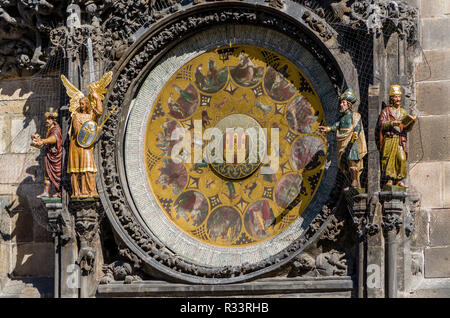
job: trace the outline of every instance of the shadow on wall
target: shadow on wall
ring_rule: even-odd
[[[47,229],[48,225],[46,213],[40,201],[35,196],[43,191],[43,152],[30,146],[31,135],[37,133],[45,137],[46,132],[44,114],[51,107],[58,108],[59,104],[60,89],[57,77],[32,77],[21,79],[0,81],[0,153],[0,195],[10,198],[9,202],[5,202],[5,208],[0,217],[9,219],[10,229],[5,238],[4,234],[5,243],[11,243],[10,253],[11,264],[7,267],[13,270],[9,274],[13,277],[52,277],[54,272],[53,249],[52,237]]]

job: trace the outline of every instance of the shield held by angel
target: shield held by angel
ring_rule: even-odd
[[[72,198],[99,198],[95,180],[95,174],[97,170],[94,159],[93,150],[93,145],[99,131],[106,120],[98,127],[97,121],[103,113],[102,101],[107,90],[106,88],[112,79],[112,72],[106,72],[99,81],[87,85],[89,92],[87,97],[78,89],[63,75],[61,75],[62,82],[66,89],[66,93],[70,98],[70,105],[69,109],[72,119],[69,129],[69,139],[70,139],[67,170],[71,175]]]

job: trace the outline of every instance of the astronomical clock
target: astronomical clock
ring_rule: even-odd
[[[144,39],[134,54],[137,59],[126,60],[116,73],[108,100],[108,108],[120,106],[110,130],[110,141],[102,143],[98,149],[104,193],[101,197],[114,229],[134,254],[143,259],[152,274],[180,281],[199,283],[221,283],[243,281],[275,269],[298,255],[320,231],[338,197],[335,187],[337,174],[335,137],[321,132],[318,126],[335,121],[338,117],[338,96],[334,84],[318,59],[308,48],[280,32],[263,26],[230,24],[211,26],[192,35],[164,50],[164,54],[145,62],[142,58],[153,45],[150,38]],[[136,73],[129,86],[119,85],[127,72]]]
[[[425,272],[417,265],[423,254],[410,253],[407,239],[413,233],[419,197],[401,183],[385,183],[380,155],[386,143],[380,142],[380,129],[393,142],[399,133],[406,151],[406,134],[378,121],[383,102],[389,103],[388,89],[393,83],[402,94],[405,110],[414,111],[416,95],[414,77],[417,48],[418,12],[404,1],[361,0],[357,1],[261,0],[219,1],[156,0],[146,1],[61,1],[61,5],[35,4],[0,5],[3,28],[13,34],[4,51],[3,73],[37,72],[32,84],[43,82],[41,92],[53,91],[54,99],[35,106],[57,107],[62,138],[61,163],[61,196],[40,195],[55,243],[55,295],[62,297],[89,297],[96,295],[166,296],[161,290],[189,293],[240,296],[244,293],[272,295],[317,293],[348,296],[395,297],[397,291],[411,284],[406,279]],[[62,80],[61,91],[47,81],[57,73]],[[75,276],[68,268],[80,273],[80,281],[69,286]],[[36,134],[32,136],[35,147],[42,143]],[[22,113],[36,120],[35,111]],[[45,172],[52,168],[45,156]],[[361,184],[351,181],[361,173]],[[345,99],[345,92],[352,92],[352,99]],[[15,21],[25,21],[21,27]]]

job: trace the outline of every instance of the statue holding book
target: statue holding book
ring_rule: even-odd
[[[407,134],[412,128],[418,117],[409,115],[406,110],[401,107],[402,97],[402,93],[400,85],[392,85],[389,90],[390,104],[381,111],[379,119],[380,141],[380,146],[382,155],[381,162],[381,166],[384,180],[387,180],[385,186],[389,187],[396,186],[407,188],[403,181],[407,176]]]
[[[351,186],[355,188],[361,188],[360,180],[360,176],[363,170],[363,159],[367,152],[367,148],[361,116],[359,113],[353,110],[353,106],[356,102],[357,98],[353,90],[349,88],[340,97],[340,110],[341,115],[340,119],[331,126],[319,126],[319,129],[323,132],[336,132],[337,145],[338,151],[338,167],[351,181]]]

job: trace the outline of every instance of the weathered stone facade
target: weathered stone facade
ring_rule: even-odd
[[[423,52],[418,63],[415,79],[417,107],[420,112],[420,124],[414,128],[410,142],[410,185],[421,195],[421,203],[416,216],[416,228],[411,245],[415,266],[417,266],[419,279],[414,281],[415,291],[409,296],[426,297],[449,297],[450,293],[448,268],[450,267],[450,235],[446,226],[449,222],[450,214],[450,161],[449,143],[450,133],[450,109],[449,94],[450,82],[448,57],[450,45],[447,35],[450,30],[450,3],[444,0],[422,1],[409,1],[418,8],[420,13],[421,45]]]
[[[94,215],[76,218],[80,211],[63,199],[65,224],[76,232],[60,232],[78,238],[81,244],[79,255],[73,239],[69,244],[60,235],[55,241],[44,205],[35,196],[42,191],[43,175],[40,151],[30,146],[30,136],[37,132],[44,134],[43,114],[52,106],[57,107],[67,103],[59,79],[60,74],[88,74],[87,54],[71,55],[88,33],[94,40],[94,54],[97,75],[107,68],[123,72],[115,78],[105,104],[107,108],[131,99],[127,87],[136,83],[131,80],[148,63],[155,63],[153,54],[164,50],[166,44],[195,30],[221,23],[263,24],[278,31],[294,32],[292,24],[275,24],[277,11],[257,11],[231,3],[224,7],[225,14],[216,20],[214,10],[201,1],[197,5],[203,9],[186,18],[181,15],[183,8],[174,1],[161,1],[156,8],[132,8],[124,5],[127,21],[140,21],[137,25],[117,22],[116,17],[119,7],[82,8],[86,25],[73,37],[67,31],[65,17],[59,17],[53,33],[41,32],[41,37],[50,36],[52,44],[37,58],[47,60],[53,68],[39,70],[38,60],[22,74],[10,72],[0,84],[0,298],[11,280],[34,281],[41,294],[47,296],[46,281],[55,277],[55,242],[68,249],[59,261],[76,261],[85,271],[82,283],[91,286],[102,279],[99,289],[100,296],[165,296],[170,292],[185,297],[190,284],[173,290],[167,285],[151,284],[152,274],[159,278],[170,276],[172,271],[181,273],[176,280],[211,283],[216,277],[239,283],[240,275],[283,278],[293,280],[288,282],[281,280],[269,286],[263,280],[226,287],[227,292],[245,296],[255,289],[273,288],[276,295],[306,295],[309,285],[301,280],[316,277],[318,285],[330,290],[326,296],[345,297],[393,297],[384,287],[384,282],[390,275],[384,268],[390,259],[387,241],[395,234],[397,238],[396,260],[398,297],[450,297],[450,238],[448,230],[450,223],[450,101],[450,39],[450,2],[446,0],[407,0],[410,6],[418,9],[419,27],[414,30],[414,24],[396,25],[396,34],[387,40],[386,61],[393,63],[395,54],[406,59],[407,70],[414,70],[406,80],[400,76],[385,75],[386,79],[399,81],[412,92],[407,97],[408,107],[418,110],[419,120],[409,137],[409,190],[421,200],[410,197],[394,198],[382,193],[376,183],[378,167],[366,163],[367,175],[364,182],[373,196],[352,197],[347,204],[354,213],[351,218],[336,199],[330,207],[325,206],[310,227],[307,239],[297,241],[287,251],[252,267],[208,269],[173,256],[144,232],[132,218],[124,204],[128,197],[122,193],[111,154],[121,131],[121,117],[112,115],[113,126],[105,128],[106,136],[97,146],[102,188],[106,189],[102,202],[113,227],[101,208],[83,207]],[[266,7],[282,12],[287,8],[308,8],[298,20],[336,56],[340,51],[340,43],[336,40],[339,28],[351,22],[359,28],[377,28],[369,23],[364,11],[355,10],[353,17],[338,9],[331,17],[330,5],[341,1],[295,1],[295,6],[289,1],[266,1]],[[359,92],[363,100],[362,109],[372,123],[381,101],[386,101],[388,83],[366,87],[360,73],[352,70],[350,54],[339,56],[340,65],[331,65],[319,47],[312,47],[313,53],[327,71],[337,92],[342,91],[339,67],[343,69],[345,78],[366,91]],[[381,270],[379,278],[383,286],[373,288],[362,282],[370,280],[372,268],[357,267],[364,254],[367,264],[376,264]],[[103,39],[90,27],[106,21],[106,29],[118,31],[116,37],[108,33]],[[388,218],[396,213],[391,204],[393,199],[401,201],[402,225]],[[81,243],[81,239],[94,218],[95,242]],[[113,281],[138,282],[142,279],[150,281],[128,289],[117,288]],[[149,28],[171,14],[178,23],[161,23],[161,30],[149,32]],[[62,63],[51,60],[61,48],[68,54]],[[29,286],[24,286],[23,295],[31,297],[39,294]],[[88,81],[88,76],[72,77],[82,88]],[[69,117],[66,110],[60,109],[63,130]],[[315,44],[300,32],[292,35],[311,45]],[[376,162],[377,150],[373,147],[367,161]],[[123,54],[131,47],[142,52],[130,52],[130,63]],[[95,291],[83,289],[81,297],[95,296]],[[194,295],[208,294],[209,290],[199,286]],[[418,46],[403,44],[415,37],[417,32]],[[89,248],[95,250],[94,264],[90,264]],[[408,47],[408,53],[402,55],[398,42]],[[122,234],[113,226],[123,226],[130,234]],[[77,297],[73,291],[59,291],[67,297]],[[364,292],[352,287],[352,280],[364,288]],[[298,281],[297,287],[290,290],[285,286]],[[274,266],[285,259],[286,263],[278,269]],[[144,21],[140,15],[148,12],[149,19]],[[82,66],[74,71],[74,61]],[[62,179],[67,192],[68,179]],[[139,44],[145,36],[148,42]],[[404,42],[400,40],[404,35],[408,40]],[[386,69],[398,67],[389,64]],[[375,129],[368,124],[368,131]],[[152,262],[158,263],[152,270]],[[92,209],[100,211],[98,216]]]
[[[0,269],[2,280],[10,275],[12,279],[19,277],[34,277],[51,278],[54,274],[54,263],[53,242],[49,232],[46,213],[39,200],[34,197],[42,191],[43,183],[42,158],[39,150],[30,146],[30,136],[36,132],[43,133],[43,113],[48,110],[49,102],[56,106],[59,102],[59,84],[56,79],[51,77],[45,78],[31,78],[2,80],[0,87],[1,121],[1,136],[0,159],[1,170],[0,179],[0,198],[1,209],[0,222],[1,226],[0,249]]]

